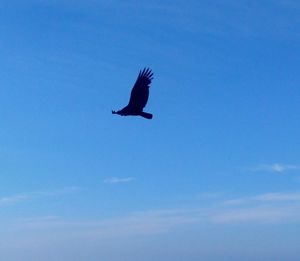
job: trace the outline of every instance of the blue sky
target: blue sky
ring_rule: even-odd
[[[0,105],[0,168],[0,260],[23,260],[111,260],[144,260],[299,260],[300,187],[300,73],[300,4],[297,0],[211,1],[172,1],[30,0],[26,1],[2,0],[0,6]],[[155,115],[151,121],[136,117],[121,117],[111,114],[111,109],[119,109],[127,104],[131,88],[143,66],[152,68],[154,75],[146,111]]]

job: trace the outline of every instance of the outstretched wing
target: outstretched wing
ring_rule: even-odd
[[[150,68],[144,68],[143,71],[140,71],[137,79],[132,89],[130,98],[128,106],[133,109],[135,110],[142,111],[145,106],[148,100],[149,94],[149,90],[150,84],[153,79],[153,74]]]

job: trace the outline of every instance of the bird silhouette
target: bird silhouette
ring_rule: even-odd
[[[127,106],[126,106],[122,109],[118,111],[112,111],[112,114],[117,114],[123,116],[141,116],[147,119],[152,119],[153,115],[149,113],[143,111],[143,110],[147,103],[149,95],[149,90],[150,84],[153,79],[153,74],[150,68],[144,68],[143,71],[140,71],[136,81],[132,89],[129,102]]]

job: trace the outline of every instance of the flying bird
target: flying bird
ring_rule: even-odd
[[[136,81],[132,89],[129,102],[127,106],[122,109],[118,111],[112,111],[112,114],[117,114],[123,116],[141,116],[147,119],[152,119],[153,115],[149,113],[143,111],[143,110],[147,103],[149,95],[149,89],[151,82],[153,79],[153,74],[150,68],[145,68],[141,71],[140,71]]]

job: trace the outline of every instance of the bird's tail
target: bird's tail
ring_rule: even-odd
[[[140,115],[141,116],[147,119],[152,119],[153,117],[153,115],[149,113],[143,112],[141,112]]]

